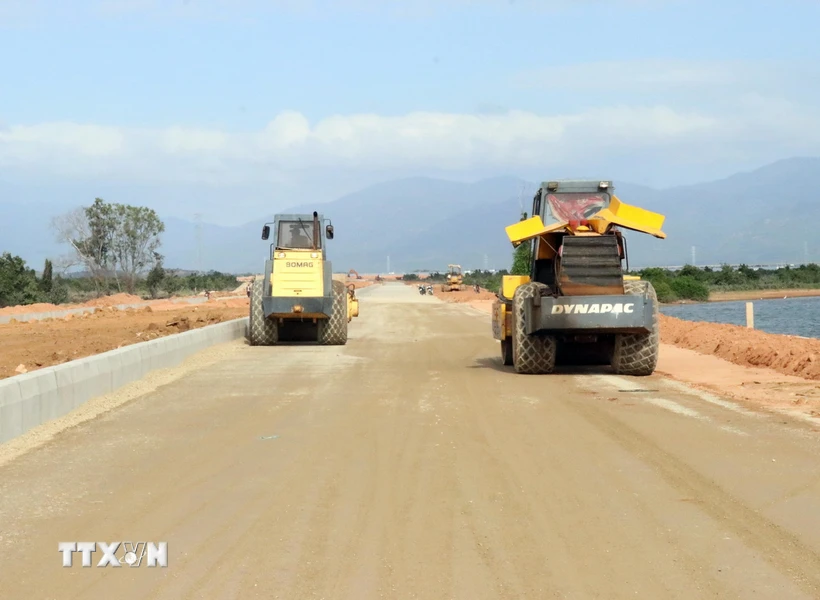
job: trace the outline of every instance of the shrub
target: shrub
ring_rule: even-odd
[[[709,297],[709,290],[706,285],[689,276],[680,276],[674,278],[669,285],[674,293],[678,298],[699,301],[708,301]]]
[[[653,283],[657,296],[659,302],[668,303],[678,300],[678,297],[673,290],[668,281],[662,280],[655,283]]]

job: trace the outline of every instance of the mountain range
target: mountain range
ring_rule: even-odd
[[[458,263],[467,268],[509,268],[513,252],[503,228],[519,219],[521,209],[529,211],[538,183],[511,177],[497,177],[469,183],[419,177],[377,184],[326,203],[295,206],[279,212],[310,213],[316,210],[332,220],[336,236],[327,246],[334,271],[384,272],[445,269],[448,263]],[[615,193],[625,202],[665,214],[666,241],[631,232],[626,233],[631,267],[732,263],[753,264],[819,262],[820,247],[812,224],[820,217],[820,200],[811,198],[807,193],[820,169],[820,158],[791,158],[720,180],[659,190],[615,179]],[[163,251],[166,267],[242,273],[260,271],[268,251],[268,242],[261,241],[262,224],[273,219],[273,214],[261,214],[258,220],[234,227],[188,221],[174,217],[164,217]],[[49,200],[47,192],[30,201],[22,188],[0,182],[0,250],[19,255],[35,268],[67,251],[55,242],[47,217],[67,208]],[[547,174],[544,178],[567,178],[562,174]]]

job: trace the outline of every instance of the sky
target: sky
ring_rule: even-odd
[[[168,215],[187,216],[198,210],[210,222],[237,224],[311,197],[324,202],[369,184],[414,174],[465,180],[511,174],[531,179],[589,176],[662,187],[722,177],[788,157],[820,155],[820,1],[544,0],[77,0],[0,0],[0,180],[24,185],[61,184],[87,195],[104,189],[128,197],[150,194]]]

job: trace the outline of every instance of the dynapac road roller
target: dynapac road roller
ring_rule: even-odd
[[[543,182],[534,198],[531,217],[506,228],[507,236],[515,248],[524,243],[533,244],[529,276],[505,276],[492,311],[493,337],[500,341],[502,361],[524,375],[552,373],[557,364],[610,364],[618,375],[650,376],[656,368],[659,348],[658,301],[651,282],[623,275],[622,261],[628,261],[626,241],[619,227],[666,239],[661,228],[665,219],[663,215],[625,204],[616,198],[612,181],[563,180]]]
[[[273,226],[274,239],[270,246],[270,258],[266,260],[264,278],[253,282],[250,301],[249,340],[251,345],[273,345],[283,341],[314,341],[326,345],[343,345],[347,343],[348,323],[358,315],[358,301],[355,297],[355,286],[345,287],[343,282],[334,280],[332,276],[332,263],[327,260],[326,241],[334,238],[333,225],[328,221],[323,231],[320,225],[326,221],[315,211],[312,215],[288,214],[276,215],[273,222],[263,225],[262,240],[268,240]]]

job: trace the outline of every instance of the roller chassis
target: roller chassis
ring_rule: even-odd
[[[515,367],[516,372],[524,374],[551,374],[556,366],[575,364],[611,365],[615,373],[623,375],[645,376],[653,374],[657,364],[659,341],[658,305],[656,293],[650,281],[624,281],[624,295],[566,297],[553,295],[545,284],[531,281],[518,286],[512,299],[506,298],[499,294],[492,307],[492,323],[493,337],[500,342],[502,364]]]
[[[274,220],[275,240],[271,245],[271,258],[266,260],[264,277],[255,279],[252,285],[250,296],[248,342],[253,346],[268,346],[297,341],[316,342],[321,345],[346,345],[348,337],[348,323],[359,314],[358,301],[355,296],[355,287],[333,279],[331,262],[326,260],[325,241],[333,238],[333,226],[328,224],[322,236],[319,225],[324,219],[315,211],[312,216],[313,228],[313,241],[299,247],[293,244],[282,245],[280,226],[283,222],[287,227],[292,223],[308,223],[309,215],[277,215]],[[263,227],[262,239],[267,240],[271,232],[269,223]]]
[[[532,217],[506,229],[513,246],[529,241],[533,249],[529,276],[505,276],[491,312],[493,337],[500,342],[502,363],[523,374],[551,374],[559,364],[609,365],[620,375],[645,376],[652,374],[657,366],[659,343],[657,295],[650,282],[623,275],[622,261],[626,259],[626,242],[615,224],[662,238],[666,237],[660,229],[664,216],[622,203],[612,194],[611,182],[569,181],[544,183],[534,198]],[[562,213],[555,223],[545,225],[541,217],[556,218],[556,213]],[[567,206],[562,205],[562,198],[567,198]]]

